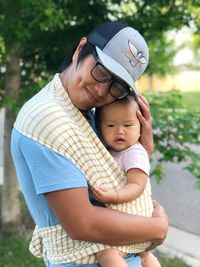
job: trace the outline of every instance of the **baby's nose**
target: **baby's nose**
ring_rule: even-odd
[[[124,130],[123,131],[123,127],[119,126],[117,129],[117,133],[119,134],[123,134]]]

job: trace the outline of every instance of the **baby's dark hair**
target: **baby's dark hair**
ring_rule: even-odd
[[[83,47],[80,53],[78,58],[77,65],[84,59],[89,55],[93,53],[95,50],[95,46],[88,42],[83,46]],[[61,66],[61,70],[65,70],[72,62],[72,60],[74,53],[76,50],[79,43],[72,49],[72,50],[68,57],[65,59]]]

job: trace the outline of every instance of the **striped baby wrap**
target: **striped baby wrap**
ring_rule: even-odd
[[[108,188],[109,189],[116,190],[124,186],[126,182],[126,177],[124,173],[110,154],[106,149],[98,138],[88,122],[82,114],[72,103],[67,93],[63,87],[58,74],[56,74],[51,82],[50,82],[37,94],[27,102],[25,104],[20,111],[17,117],[14,127],[24,135],[30,138],[60,154],[70,159],[85,175],[90,184]],[[83,263],[95,263],[95,253],[111,246],[99,244],[84,241],[72,240],[59,224],[51,227],[39,228],[35,228],[30,246],[30,250],[35,256],[47,259],[54,264],[58,264],[70,262]],[[137,200],[128,203],[113,205],[106,205],[112,208],[126,213],[135,214],[146,216],[151,216],[153,208],[151,197],[151,189],[149,181],[148,182],[145,191]],[[117,246],[116,248],[126,253],[138,253],[144,251],[150,244],[150,242],[126,246]]]

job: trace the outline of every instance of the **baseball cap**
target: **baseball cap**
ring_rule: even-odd
[[[130,93],[134,95],[137,101],[138,98],[135,83],[139,78],[147,67],[149,59],[149,54],[147,45],[144,39],[138,31],[131,27],[125,24],[118,22],[108,22],[100,25],[93,29],[87,36],[88,41],[95,46],[100,62],[113,74],[124,81],[130,88]]]

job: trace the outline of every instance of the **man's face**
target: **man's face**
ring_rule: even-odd
[[[108,89],[111,82],[107,83],[102,83],[98,82],[92,77],[91,72],[92,69],[95,65],[95,61],[92,55],[87,56],[87,57],[77,64],[75,59],[70,66],[66,75],[67,84],[66,88],[69,95],[73,103],[78,109],[83,110],[88,110],[94,107],[100,107],[113,102],[116,99],[109,93]]]

